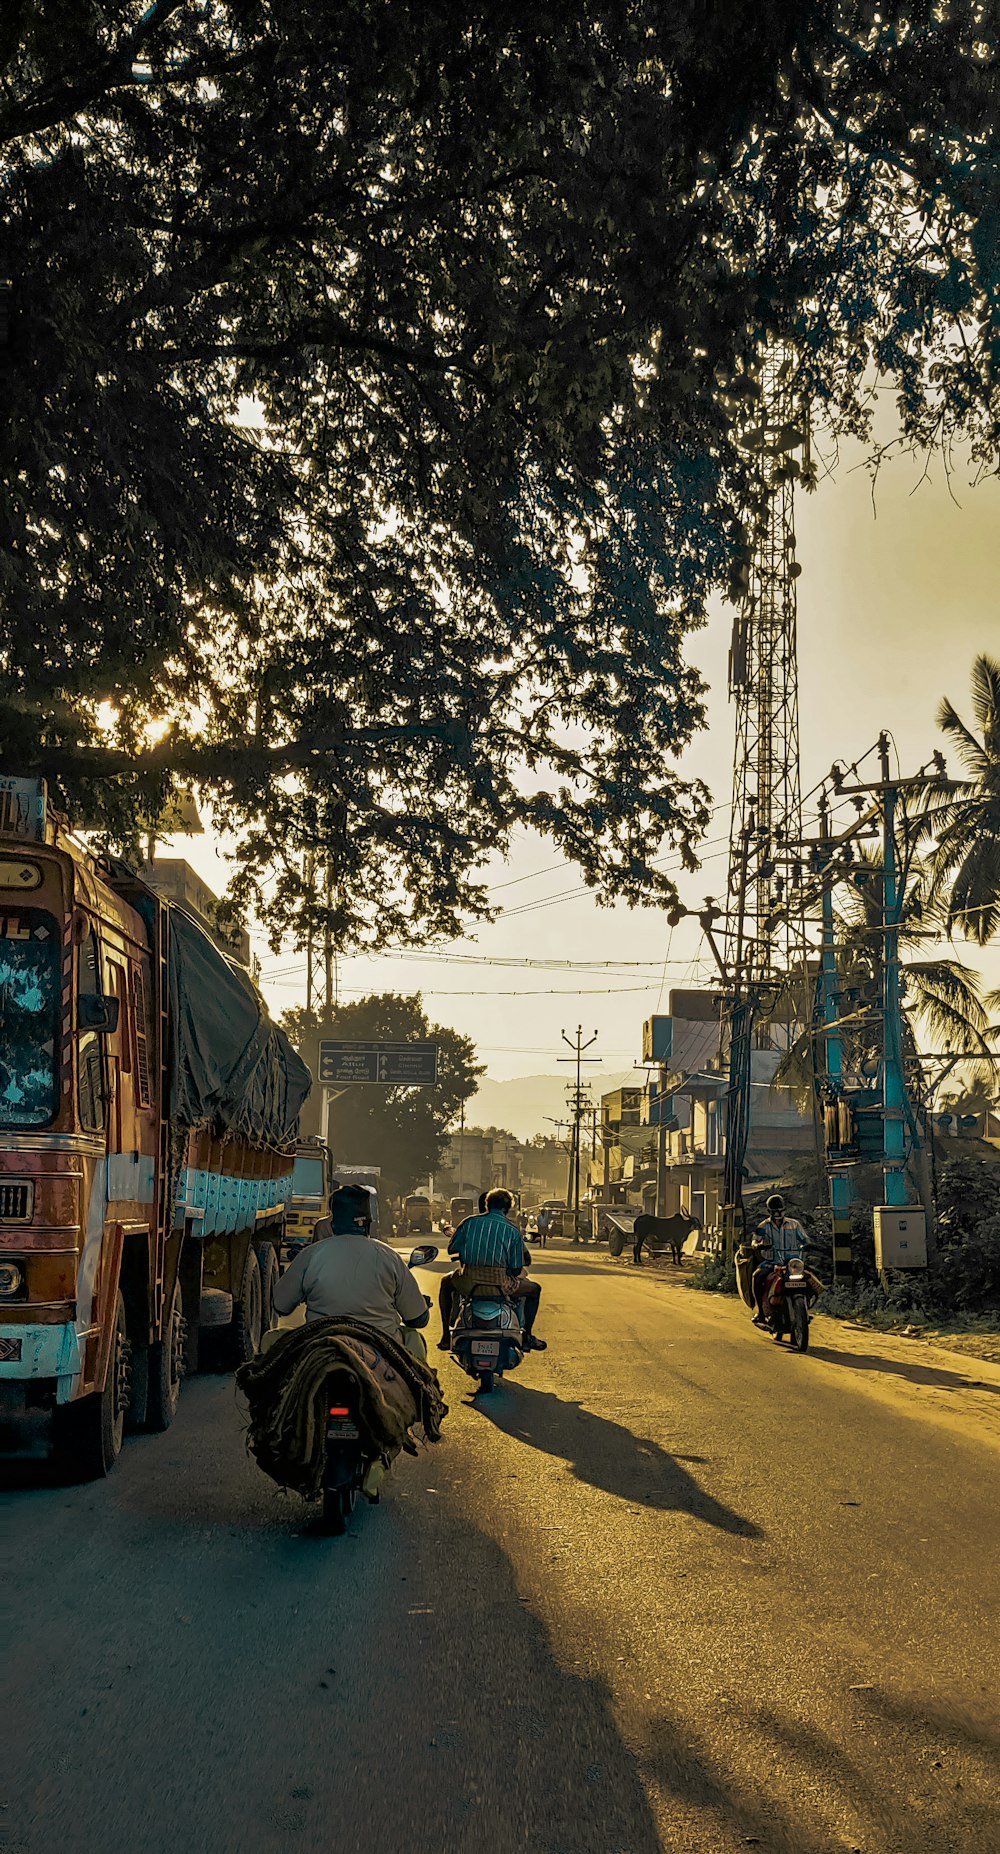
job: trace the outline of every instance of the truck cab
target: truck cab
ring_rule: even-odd
[[[302,1139],[296,1145],[291,1195],[282,1250],[282,1266],[286,1265],[314,1235],[317,1222],[329,1216],[333,1180],[332,1159],[329,1147],[318,1137]]]

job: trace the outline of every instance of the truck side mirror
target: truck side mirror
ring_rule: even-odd
[[[120,1001],[117,997],[85,992],[79,996],[77,1014],[79,1028],[105,1034],[113,1034],[118,1028],[120,1009]]]

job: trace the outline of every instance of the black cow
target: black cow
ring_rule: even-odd
[[[678,1266],[682,1265],[682,1245],[691,1231],[702,1228],[701,1219],[679,1211],[668,1218],[660,1218],[650,1214],[642,1214],[636,1217],[633,1227],[633,1259],[637,1265],[641,1263],[641,1254],[644,1243],[648,1244],[652,1254],[664,1248],[669,1250],[673,1260]]]

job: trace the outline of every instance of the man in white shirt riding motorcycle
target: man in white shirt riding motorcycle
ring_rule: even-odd
[[[304,1303],[307,1321],[335,1318],[355,1318],[399,1341],[423,1363],[427,1358],[426,1344],[417,1329],[426,1326],[430,1315],[424,1294],[401,1256],[387,1244],[370,1237],[371,1209],[368,1193],[362,1186],[349,1185],[337,1187],[331,1198],[331,1217],[317,1221],[315,1239],[303,1248],[278,1282],[274,1292],[275,1311],[286,1316]]]

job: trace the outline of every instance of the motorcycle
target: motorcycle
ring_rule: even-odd
[[[813,1280],[802,1258],[795,1258],[778,1267],[769,1284],[764,1300],[764,1312],[768,1328],[775,1339],[782,1341],[787,1333],[793,1347],[801,1353],[806,1353],[809,1344],[810,1308],[816,1296]]]
[[[515,1306],[491,1289],[479,1288],[460,1303],[451,1339],[451,1355],[467,1375],[478,1380],[477,1391],[490,1392],[505,1372],[518,1368],[523,1359],[522,1329]]]
[[[763,1303],[764,1327],[774,1339],[783,1340],[787,1333],[794,1348],[803,1354],[809,1347],[810,1307],[817,1297],[821,1285],[808,1268],[803,1258],[799,1257],[777,1267],[773,1274]],[[752,1286],[753,1276],[761,1262],[762,1252],[759,1243],[751,1242],[740,1247],[735,1258],[738,1290],[745,1305],[756,1312]]]
[[[322,1494],[322,1522],[324,1530],[332,1536],[344,1535],[360,1494],[363,1490],[372,1505],[379,1501],[377,1486],[370,1491],[364,1486],[378,1458],[367,1451],[359,1423],[356,1382],[347,1372],[332,1372],[328,1385],[329,1401]],[[425,1245],[413,1250],[408,1261],[409,1268],[424,1266],[435,1260],[439,1251],[435,1245]],[[425,1303],[430,1308],[430,1298],[424,1295]]]

